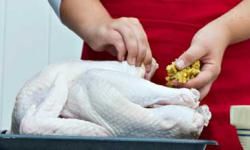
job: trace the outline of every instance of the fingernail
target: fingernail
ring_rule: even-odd
[[[183,60],[181,59],[177,59],[175,63],[177,68],[181,69],[185,68],[185,65]]]

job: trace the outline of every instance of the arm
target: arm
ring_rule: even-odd
[[[62,22],[82,38],[86,41],[87,39],[88,41],[88,34],[91,34],[98,24],[101,24],[107,22],[111,20],[111,17],[99,1],[100,0],[63,0],[61,4],[61,10],[60,8]]]
[[[231,44],[239,42],[250,38],[250,0],[243,0],[243,1],[230,11],[223,16],[217,19],[218,24],[222,24],[222,26],[224,26],[228,28],[230,34],[229,37],[229,44]]]
[[[148,73],[151,70],[152,58],[151,50],[148,42],[146,34],[141,24],[138,19],[134,18],[128,18],[124,17],[115,19],[110,16],[99,0],[62,0],[60,11],[61,18],[62,22],[77,34],[88,43],[91,48],[95,51],[106,51],[118,57],[116,58],[121,61],[127,59],[128,63],[134,65],[139,66],[143,63],[146,67]]]
[[[179,69],[181,69],[192,64],[195,60],[200,59],[203,64],[201,73],[195,78],[191,80],[186,84],[180,86],[196,88],[200,90],[202,98],[206,96],[209,91],[211,87],[213,82],[215,81],[219,74],[221,69],[221,65],[225,49],[230,45],[250,38],[250,0],[245,0],[240,3],[234,8],[225,14],[211,22],[198,31],[193,38],[190,47],[177,59],[176,64]]]

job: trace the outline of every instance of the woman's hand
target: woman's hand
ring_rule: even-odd
[[[152,60],[152,55],[150,47],[148,41],[147,36],[141,24],[138,19],[134,18],[130,18],[122,17],[123,18],[113,19],[111,18],[103,22],[92,25],[87,34],[85,40],[93,50],[98,51],[106,51],[116,56],[118,60],[122,61],[126,59],[128,63],[132,65],[141,66],[141,63],[145,65],[147,71],[150,71]]]
[[[213,21],[196,33],[192,41],[189,49],[185,52],[180,57],[176,62],[178,67],[182,68],[189,65],[196,60],[201,60],[202,66],[201,73],[195,78],[189,81],[187,84],[183,85],[185,87],[191,87],[199,89],[201,93],[201,98],[204,98],[208,93],[210,89],[212,84],[219,74],[221,69],[222,58],[225,50],[228,45],[232,44],[249,39],[250,37],[250,29],[249,31],[250,21],[249,17],[250,13],[250,0],[245,0],[247,1],[242,1],[235,7],[223,15]]]
[[[152,60],[152,56],[151,51],[146,34],[141,24],[138,19],[134,18],[129,18],[125,17],[114,19],[112,18],[99,0],[63,0],[61,6],[61,18],[63,23],[65,24],[83,39],[95,51],[106,51],[116,56],[119,61],[127,60],[129,64],[139,66],[142,64],[144,64],[148,73],[151,69]]]
[[[208,93],[212,85],[212,84],[216,79],[220,73],[223,56],[225,50],[229,43],[229,33],[226,27],[221,25],[214,22],[207,25],[197,32],[193,38],[190,47],[176,60],[176,64],[177,68],[181,69],[186,67],[192,64],[195,60],[200,60],[202,64],[201,72],[199,74],[196,78],[192,79],[185,84],[183,85],[179,85],[177,86],[181,86],[189,88],[194,88],[198,89],[201,93],[201,99],[205,97]]]

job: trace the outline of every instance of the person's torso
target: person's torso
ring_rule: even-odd
[[[143,0],[139,1],[131,0],[101,0],[104,6],[113,18],[126,17],[135,17],[139,19],[143,26],[147,34],[151,49],[154,57],[160,65],[160,67],[154,76],[153,81],[160,84],[166,84],[165,78],[167,74],[165,70],[165,67],[181,55],[190,45],[193,35],[201,28],[209,22],[224,14],[235,6],[241,1],[237,0],[159,0]],[[250,41],[246,41],[232,46],[229,46],[225,54],[220,77],[215,83],[211,91],[216,91],[216,95],[210,94],[210,98],[220,104],[225,104],[225,101],[222,102],[218,99],[230,97],[230,99],[245,99],[247,104],[248,94],[250,91],[250,80],[243,68],[247,68],[250,63]],[[105,52],[102,53],[93,52],[86,44],[82,58],[84,59],[103,60],[116,59]],[[241,95],[234,94],[237,89],[240,90]],[[235,101],[235,105],[239,102]]]
[[[113,18],[126,17],[135,17],[139,19],[143,26],[147,34],[151,49],[154,57],[160,65],[152,81],[159,84],[166,84],[165,78],[167,74],[164,68],[181,55],[190,45],[193,36],[198,30],[211,21],[224,14],[238,4],[241,0],[142,0],[138,1],[134,0],[101,0],[104,6]],[[250,104],[250,80],[247,69],[250,64],[250,40],[249,40],[228,47],[224,56],[221,73],[219,77],[213,85],[211,90],[203,102],[209,105],[213,115],[209,128],[205,130],[203,137],[206,138],[218,140],[221,145],[221,149],[240,149],[240,147],[235,130],[229,125],[229,110],[231,105],[244,104]],[[93,52],[86,43],[82,57],[84,59],[103,60],[117,59],[104,52],[101,53]],[[227,139],[226,135],[231,136],[231,140]],[[218,131],[220,125],[223,131]],[[215,149],[214,147],[210,149]]]

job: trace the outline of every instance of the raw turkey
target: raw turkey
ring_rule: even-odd
[[[11,132],[17,134],[52,135],[102,136],[139,137],[156,137],[179,138],[195,138],[199,136],[204,126],[208,124],[211,114],[207,106],[199,106],[200,93],[194,89],[179,88],[179,89],[167,87],[153,83],[148,80],[144,79],[144,77],[150,78],[158,67],[155,61],[151,73],[145,74],[145,67],[137,67],[129,65],[125,62],[109,61],[78,61],[70,61],[63,63],[48,66],[26,83],[17,96],[15,105],[12,116],[12,125]]]

